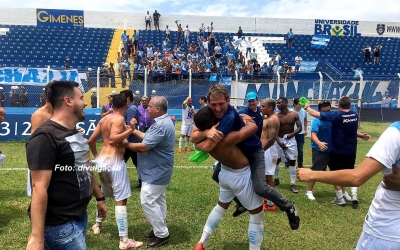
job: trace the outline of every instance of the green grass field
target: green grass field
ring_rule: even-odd
[[[265,231],[262,249],[333,249],[354,249],[360,234],[365,216],[378,184],[382,179],[381,175],[376,176],[359,189],[360,206],[355,210],[349,205],[345,207],[333,206],[330,201],[334,198],[333,188],[329,185],[317,183],[314,190],[315,202],[305,198],[306,183],[298,183],[299,194],[294,194],[289,191],[289,172],[281,168],[281,183],[277,188],[284,196],[295,202],[301,217],[301,224],[299,230],[293,232],[288,225],[286,213],[278,211],[265,211]],[[188,250],[193,248],[200,238],[207,216],[218,200],[219,187],[211,178],[213,159],[209,158],[199,168],[187,160],[192,152],[175,153],[175,167],[172,180],[167,189],[167,199],[168,207],[167,222],[171,237],[169,243],[161,248],[166,249]],[[25,152],[25,144],[21,142],[0,142],[0,149],[7,157],[0,172],[0,227],[2,231],[0,235],[0,249],[25,249],[28,236],[30,232],[30,222],[26,213],[30,200],[26,195],[26,173],[27,166]],[[237,250],[248,249],[247,229],[249,216],[245,214],[238,218],[232,218],[231,214],[234,210],[233,204],[208,242],[207,249],[212,250]],[[128,200],[129,236],[142,241],[141,235],[148,232],[151,228],[147,222],[141,210],[139,198],[140,190],[133,187],[137,185],[136,169],[130,167],[129,172],[132,185],[132,195]],[[118,249],[118,233],[115,221],[113,200],[108,200],[109,209],[108,218],[103,224],[101,237],[94,235],[88,230],[87,243],[89,249]],[[357,164],[361,162],[367,152],[380,135],[387,127],[389,123],[362,123],[361,131],[371,134],[372,138],[370,142],[359,141],[358,145]],[[89,220],[89,229],[95,221],[95,201],[91,201],[88,208]],[[310,141],[307,139],[304,149],[305,160],[304,165],[311,165]],[[180,128],[179,121],[176,125],[176,133],[178,139]],[[134,166],[129,162],[128,167]]]

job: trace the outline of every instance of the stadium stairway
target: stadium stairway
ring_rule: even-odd
[[[126,88],[122,88],[121,80],[118,78],[117,59],[117,54],[119,47],[123,48],[123,43],[121,39],[121,35],[124,29],[115,29],[108,49],[107,57],[106,61],[110,66],[110,62],[114,62],[114,68],[116,75],[116,88],[107,87],[101,88],[99,93],[100,101],[100,107],[107,103],[107,96],[111,94],[114,89],[118,93]],[[90,97],[93,91],[89,91],[84,95],[84,99],[87,103],[89,107],[91,107],[90,102]],[[126,29],[127,34],[131,37],[135,29]],[[133,70],[133,61],[131,58],[131,70]],[[129,80],[127,80],[128,85]]]

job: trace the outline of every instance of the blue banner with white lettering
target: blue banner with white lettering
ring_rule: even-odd
[[[0,84],[11,85],[44,85],[51,81],[55,80],[60,81],[73,81],[79,83],[81,83],[79,75],[77,70],[54,70],[50,69],[48,73],[48,68],[0,68]],[[47,74],[49,75],[49,79],[47,79]]]
[[[84,12],[81,10],[67,10],[47,9],[36,9],[37,26],[46,26],[69,27],[84,27]]]
[[[317,66],[319,61],[301,61],[300,64],[300,68],[301,72],[310,73],[315,72],[315,70]]]
[[[326,50],[326,49],[331,38],[332,37],[328,35],[314,34],[311,43],[311,48],[321,50]]]

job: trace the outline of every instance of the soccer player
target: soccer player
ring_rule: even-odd
[[[276,142],[280,126],[280,122],[277,116],[274,112],[276,106],[276,102],[272,99],[266,99],[262,101],[261,108],[262,115],[266,117],[263,122],[261,138],[261,142],[263,147],[265,159],[265,175],[266,183],[272,187],[274,186],[273,178],[279,155],[278,150],[279,145]],[[264,199],[264,210],[276,210],[276,206],[271,200]]]
[[[126,204],[128,199],[131,195],[130,183],[127,168],[124,159],[124,148],[117,148],[114,146],[130,136],[135,129],[135,124],[125,125],[124,115],[127,108],[127,98],[124,92],[113,96],[112,105],[115,112],[102,118],[99,122],[88,141],[89,146],[97,166],[101,182],[102,191],[106,197],[115,198],[115,217],[120,237],[119,246],[120,249],[136,248],[144,244],[141,242],[128,238],[128,220]],[[96,217],[96,223],[92,228],[94,234],[101,234],[102,217]],[[103,145],[99,155],[96,148],[96,141],[102,135]]]
[[[257,136],[253,135],[237,144],[239,148],[247,158],[250,164],[251,174],[255,192],[259,195],[265,198],[270,199],[283,211],[287,213],[289,224],[292,230],[298,229],[300,221],[296,208],[293,203],[282,196],[277,190],[266,184],[265,179],[265,170],[264,153],[260,140]],[[211,109],[218,120],[220,124],[217,129],[213,127],[200,132],[197,128],[195,128],[192,135],[192,141],[196,143],[200,142],[207,138],[212,140],[216,144],[222,140],[223,136],[232,131],[238,131],[244,125],[239,115],[233,107],[229,105],[230,99],[229,93],[227,89],[221,85],[215,83],[209,90],[207,98]],[[214,175],[218,176],[218,166],[214,171],[213,178],[214,180],[219,181]],[[240,212],[238,205],[233,216],[237,216],[237,212]]]
[[[374,176],[380,172],[387,174],[392,172],[397,174],[393,176],[398,176],[400,165],[400,122],[398,121],[389,126],[382,134],[378,140],[372,147],[358,167],[353,169],[345,169],[327,172],[323,171],[313,171],[309,169],[297,169],[297,176],[300,182],[310,182],[317,181],[338,186],[350,186],[357,187],[362,185]],[[379,184],[365,220],[362,233],[355,250],[380,249],[400,249],[400,242],[398,233],[400,229],[400,218],[398,215],[400,211],[400,191],[388,190],[384,180]]]
[[[290,190],[294,193],[298,194],[298,190],[295,184],[296,178],[296,171],[297,145],[295,137],[298,133],[302,131],[301,123],[297,112],[289,111],[287,107],[288,101],[286,98],[280,98],[277,102],[277,106],[280,111],[277,115],[280,121],[280,127],[277,142],[280,147],[279,152],[281,158],[286,159],[289,163],[290,185]],[[279,184],[279,165],[277,167],[275,173],[275,178],[274,182],[275,186]],[[281,159],[278,159],[278,165],[280,164]],[[297,128],[295,130],[295,124]]]
[[[181,136],[179,142],[178,153],[182,153],[182,146],[183,140],[185,143],[185,151],[191,151],[188,147],[188,142],[193,130],[193,117],[196,112],[195,111],[193,106],[192,105],[192,98],[188,96],[182,104],[182,115]]]
[[[256,132],[257,128],[251,118],[247,116],[246,125],[239,130],[230,132],[215,147],[209,146],[215,143],[207,139],[195,145],[197,148],[203,151],[207,151],[216,159],[222,163],[221,171],[219,175],[220,194],[218,203],[210,213],[205,225],[200,241],[194,249],[197,250],[205,250],[206,245],[209,238],[221,220],[235,196],[237,197],[250,213],[250,218],[248,230],[249,239],[249,250],[260,249],[263,238],[264,227],[263,224],[264,213],[262,207],[262,198],[255,193],[252,185],[250,169],[248,161],[236,144],[247,138]],[[194,118],[196,126],[200,131],[211,128],[218,121],[209,107],[201,108]]]

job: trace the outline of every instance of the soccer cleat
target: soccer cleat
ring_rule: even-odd
[[[346,202],[343,197],[339,199],[336,197],[335,198],[335,199],[331,201],[332,204],[341,206],[345,206],[346,204]]]
[[[292,184],[290,185],[290,189],[293,193],[297,194],[298,192],[298,190],[295,184]]]
[[[205,250],[205,249],[202,243],[201,242],[199,243],[195,246],[194,250]]]
[[[352,199],[352,198],[346,191],[343,195],[343,197],[345,200],[346,201],[351,201]]]
[[[234,213],[232,215],[233,217],[237,217],[241,215],[247,211],[247,209],[246,208],[242,206],[236,205],[236,209]]]
[[[300,217],[298,215],[296,208],[293,203],[293,205],[287,210],[286,211],[289,222],[289,224],[292,230],[295,230],[299,228],[300,222]]]
[[[185,151],[191,152],[190,151],[192,150],[190,148],[186,147],[185,146]]]
[[[143,245],[143,243],[144,242],[136,241],[133,239],[129,239],[124,242],[125,241],[120,241],[119,245],[119,249],[124,249],[137,248]]]
[[[182,149],[180,148],[178,148],[178,153],[182,153]]]
[[[359,202],[357,194],[352,194],[351,201],[353,205],[355,205],[359,204]]]
[[[274,181],[274,186],[276,186],[280,184],[280,182],[279,178],[275,178]]]
[[[263,207],[264,211],[265,210],[275,211],[277,209],[276,205],[274,205],[264,204]]]
[[[91,229],[95,235],[97,235],[101,233],[101,228],[96,224],[94,225],[93,225]]]
[[[315,197],[314,197],[312,192],[308,192],[307,191],[306,196],[309,200],[315,200]]]

